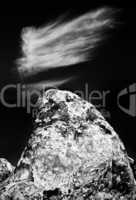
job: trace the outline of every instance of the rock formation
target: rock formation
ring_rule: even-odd
[[[1,184],[13,173],[14,169],[14,168],[6,159],[2,158],[0,158],[0,184]]]
[[[37,112],[32,132],[29,140],[13,173],[12,168],[8,163],[0,162],[0,200],[130,200],[136,200],[136,185],[134,171],[133,169],[134,161],[128,157],[127,153],[123,144],[116,132],[114,130],[92,104],[82,99],[77,95],[67,91],[63,91],[55,89],[50,89],[43,94],[38,100],[37,105]]]

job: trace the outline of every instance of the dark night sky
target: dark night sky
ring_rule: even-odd
[[[61,87],[63,89],[68,89],[73,91],[84,88],[84,84],[88,82],[89,90],[110,90],[110,94],[107,100],[106,108],[111,114],[109,121],[114,127],[119,134],[126,146],[130,156],[135,156],[135,152],[136,130],[135,126],[136,122],[136,117],[129,116],[118,108],[116,98],[117,94],[123,89],[136,82],[136,72],[135,68],[136,64],[135,59],[136,58],[135,51],[136,42],[135,15],[135,7],[129,3],[129,6],[122,3],[124,1],[110,1],[110,4],[105,1],[92,1],[92,5],[86,5],[82,4],[75,8],[71,6],[63,7],[59,5],[55,7],[44,7],[44,13],[40,14],[36,12],[15,14],[3,15],[0,16],[0,64],[0,89],[7,84],[15,83],[19,81],[19,77],[13,72],[16,66],[15,61],[20,55],[20,33],[22,28],[28,26],[36,26],[41,25],[53,19],[66,12],[68,16],[76,16],[92,9],[107,5],[121,10],[115,16],[117,23],[117,27],[111,32],[110,30],[109,36],[105,42],[96,52],[92,61],[87,63],[82,64],[79,66],[73,66],[68,69],[62,69],[46,73],[45,78],[53,78],[65,76],[78,75],[78,79]],[[16,163],[18,159],[26,141],[30,134],[31,126],[31,115],[26,113],[26,108],[7,108],[1,104],[0,109],[1,114],[0,117],[0,157],[5,157],[14,164]],[[16,97],[14,91],[9,91],[7,98],[14,102]]]

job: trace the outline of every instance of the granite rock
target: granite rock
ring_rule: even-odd
[[[6,159],[2,158],[0,158],[0,184],[1,184],[13,173],[14,169],[14,168]]]
[[[82,99],[75,94],[67,91],[63,91],[55,89],[50,89],[39,97],[37,104],[36,116],[33,129],[29,140],[24,150],[12,176],[8,180],[7,184],[3,184],[0,189],[0,199],[3,200],[57,200],[108,200],[125,200],[129,199],[134,200],[136,199],[136,186],[134,170],[134,161],[128,157],[125,147],[117,134],[96,108],[90,103]]]

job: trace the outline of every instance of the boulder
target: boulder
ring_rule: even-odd
[[[41,95],[38,100],[35,119],[33,129],[29,140],[15,169],[14,173],[11,177],[9,182],[0,189],[0,200],[28,200],[105,200],[119,200],[136,199],[136,185],[134,171],[132,167],[134,161],[128,157],[126,150],[118,135],[101,114],[92,104],[82,99],[72,92],[54,89],[50,89]]]

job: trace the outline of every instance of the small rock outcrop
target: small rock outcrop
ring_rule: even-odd
[[[0,184],[1,184],[13,173],[14,169],[14,168],[6,159],[2,158],[0,158]]]

